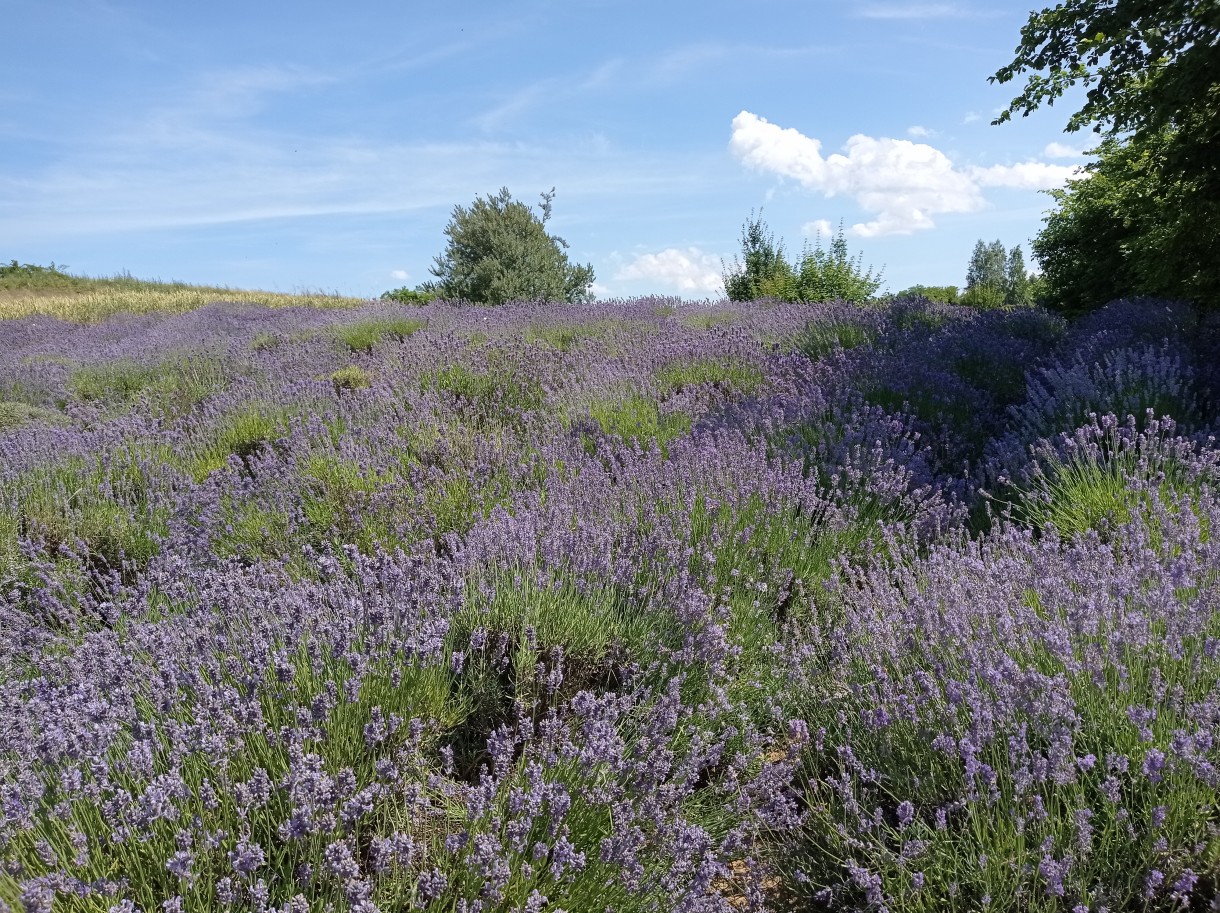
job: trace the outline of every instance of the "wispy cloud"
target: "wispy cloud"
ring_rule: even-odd
[[[661,291],[672,291],[680,293],[698,293],[717,294],[723,291],[720,259],[695,247],[682,248],[668,248],[655,253],[642,254],[616,272],[614,278],[620,280],[649,280]]]
[[[207,73],[192,84],[165,92],[169,100],[153,108],[101,120],[93,133],[63,138],[57,154],[47,156],[41,166],[18,174],[0,174],[0,238],[53,237],[323,216],[405,212],[452,205],[507,184],[514,189],[560,186],[564,193],[662,195],[673,186],[690,186],[679,159],[653,156],[646,164],[607,144],[604,137],[574,143],[465,141],[399,142],[357,135],[325,136],[274,128],[263,112],[282,101],[293,101],[331,83],[333,75],[304,68],[262,66]]]
[[[986,206],[983,187],[1038,189],[1059,186],[1078,173],[1078,169],[1038,162],[982,167],[958,167],[941,151],[929,145],[904,140],[853,135],[845,142],[845,154],[821,155],[821,141],[791,128],[785,129],[745,110],[733,119],[730,150],[736,158],[749,168],[791,179],[828,197],[849,196],[875,219],[850,226],[852,234],[865,237],[912,233],[934,227],[933,215],[976,212]]]
[[[718,65],[734,61],[749,61],[755,67],[762,61],[806,57],[816,52],[825,52],[830,49],[812,46],[775,46],[713,42],[706,42],[679,46],[648,57],[636,58],[615,57],[601,62],[592,69],[535,80],[507,91],[493,104],[471,118],[469,123],[488,133],[508,126],[516,118],[541,107],[556,107],[561,103],[592,94],[617,94],[659,89],[694,79]]]
[[[920,125],[916,125],[908,127],[906,132],[910,136],[918,138],[929,138],[937,135],[937,131],[931,129]]]

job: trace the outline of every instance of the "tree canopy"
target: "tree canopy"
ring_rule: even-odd
[[[1068,119],[1068,132],[1090,125],[1104,136],[1088,169],[1089,176],[1051,194],[1059,205],[1033,246],[1045,276],[1049,302],[1070,309],[1095,306],[1116,295],[1141,294],[1188,298],[1220,307],[1220,264],[1217,260],[1220,208],[1220,0],[1071,0],[1029,16],[1012,62],[989,78],[1002,84],[1029,73],[1024,89],[992,123],[999,124],[1053,102],[1076,83],[1087,88],[1085,104]]]
[[[1168,124],[1184,126],[1202,109],[1215,110],[1220,99],[1216,88],[1220,62],[1220,3],[1215,0],[1072,0],[1031,15],[1023,29],[1014,60],[989,78],[1001,84],[1032,71],[1024,89],[992,123],[1003,123],[1018,111],[1026,116],[1045,102],[1049,104],[1078,82],[1089,88],[1085,105],[1070,118],[1066,129],[1072,132],[1092,123],[1096,131],[1108,130],[1119,133],[1157,129]]]
[[[551,215],[554,189],[541,195],[540,216],[523,203],[513,199],[506,186],[498,194],[476,199],[470,207],[456,206],[445,230],[448,241],[445,251],[436,257],[430,271],[438,280],[421,284],[419,292],[450,298],[460,298],[479,303],[498,304],[514,300],[537,299],[561,300],[575,303],[587,299],[595,275],[591,265],[578,266],[570,263],[565,251],[569,245],[562,238],[548,234],[545,225]]]

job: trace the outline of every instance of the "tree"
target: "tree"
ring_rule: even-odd
[[[1005,280],[1005,304],[1009,307],[1020,307],[1029,305],[1033,302],[1031,286],[1031,281],[1025,269],[1023,256],[1020,246],[1016,245],[1011,249],[1008,256]]]
[[[1184,126],[1202,112],[1217,110],[1217,80],[1220,69],[1220,5],[1214,0],[1067,0],[1056,7],[1032,14],[1023,29],[1014,60],[988,79],[1002,84],[1033,70],[1024,89],[992,123],[1008,122],[1016,110],[1027,116],[1045,101],[1049,104],[1078,82],[1090,87],[1085,104],[1070,119],[1066,129],[1073,132],[1090,123],[1098,133],[1154,132],[1167,125]],[[1214,165],[1220,152],[1212,148],[1210,158]],[[1210,128],[1213,139],[1218,128],[1213,121]]]
[[[741,258],[735,257],[731,268],[722,263],[726,294],[732,300],[754,300],[767,297],[790,301],[822,301],[839,299],[860,302],[873,296],[882,283],[882,271],[874,275],[871,265],[866,272],[861,269],[862,253],[854,258],[849,255],[841,223],[827,250],[822,248],[819,234],[813,248],[806,247],[795,265],[786,260],[782,241],[777,243],[760,216],[751,212],[751,218],[744,224],[741,237],[742,251]]]
[[[741,237],[742,254],[740,261],[735,255],[732,269],[722,261],[722,272],[727,298],[736,301],[747,301],[768,298],[792,300],[796,287],[796,277],[784,254],[783,241],[777,243],[763,221],[760,211],[757,217],[751,210],[751,216],[743,225]]]
[[[1062,209],[1050,215],[1034,250],[1046,275],[1050,303],[1072,308],[1092,306],[1100,293],[1172,295],[1220,304],[1220,267],[1215,256],[1220,195],[1220,4],[1217,0],[1070,0],[1030,15],[1013,61],[989,78],[1002,84],[1029,72],[1025,88],[992,123],[1008,122],[1016,111],[1026,115],[1062,96],[1067,87],[1080,83],[1088,88],[1085,104],[1067,122],[1069,133],[1088,125],[1105,136],[1088,170],[1091,176],[1053,194]],[[1139,195],[1121,185],[1128,180],[1140,186]],[[1071,263],[1083,270],[1073,280]]]
[[[1174,128],[1166,127],[1158,135],[1135,137],[1125,143],[1111,137],[1103,141],[1088,169],[1090,177],[1049,192],[1059,206],[1045,216],[1043,229],[1033,241],[1033,251],[1042,269],[1047,305],[1072,313],[1094,308],[1118,297],[1140,295],[1220,303],[1220,271],[1216,267],[1216,251],[1220,250],[1220,204],[1200,199],[1203,176],[1167,178],[1161,168]]]
[[[445,231],[448,241],[445,252],[435,258],[430,271],[439,281],[420,284],[419,292],[450,298],[461,298],[478,303],[501,304],[507,301],[539,298],[575,302],[587,300],[594,275],[591,265],[573,266],[566,255],[567,242],[546,232],[545,223],[550,219],[555,190],[542,194],[541,218],[524,204],[513,199],[505,186],[495,195],[476,199],[470,208],[456,205]]]
[[[1002,296],[1006,281],[1007,255],[1002,242],[998,239],[990,244],[986,244],[980,239],[976,244],[968,267],[966,279],[966,293],[980,286],[1000,291]]]
[[[1019,245],[1007,251],[1000,239],[988,244],[980,239],[976,244],[967,270],[966,289],[961,299],[961,304],[981,309],[1024,306],[1032,303],[1033,293],[1030,278],[1025,270],[1023,254]]]
[[[883,269],[874,275],[871,265],[867,271],[861,270],[862,252],[852,259],[849,255],[841,221],[837,233],[832,237],[828,250],[822,250],[819,231],[813,249],[805,248],[799,267],[797,294],[798,300],[819,301],[839,299],[855,302],[862,302],[873,296],[882,284]]]

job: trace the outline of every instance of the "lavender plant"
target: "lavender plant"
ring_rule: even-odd
[[[642,299],[582,305],[375,302],[346,311],[214,305],[184,314],[126,315],[80,327],[34,316],[0,323],[0,441],[0,904],[27,911],[710,911],[813,909],[1166,909],[1213,900],[1220,855],[1217,814],[1217,452],[1202,359],[1181,306],[1117,303],[1072,328],[1036,310],[986,313],[907,299],[882,306]]]

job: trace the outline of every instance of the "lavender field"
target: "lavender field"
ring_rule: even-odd
[[[231,304],[73,325],[39,314],[0,322],[0,909],[83,911],[520,911],[961,910],[1207,910],[1220,889],[1220,572],[1217,417],[1220,328],[1184,306],[1146,299],[1115,302],[1074,325],[1036,309],[984,313],[912,299],[869,306],[639,300],[582,306],[275,308]]]

